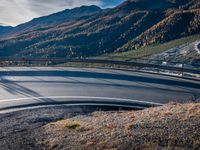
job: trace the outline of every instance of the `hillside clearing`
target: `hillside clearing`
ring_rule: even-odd
[[[200,39],[200,34],[198,34],[196,35],[187,37],[176,40],[171,41],[163,44],[156,44],[135,50],[124,52],[118,52],[107,55],[104,56],[107,57],[105,56],[109,57],[127,57],[135,59],[142,58],[147,58],[156,54],[158,54],[175,47],[177,47],[186,43],[190,43]]]

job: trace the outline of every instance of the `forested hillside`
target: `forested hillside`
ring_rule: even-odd
[[[0,56],[14,56],[37,57],[81,57],[94,56],[117,51],[125,51],[132,50],[156,43],[161,43],[199,33],[200,29],[200,4],[199,0],[129,0],[112,9],[102,10],[95,6],[82,7],[64,11],[59,13],[33,20],[32,21],[16,27],[11,31],[1,35],[0,44]],[[64,16],[67,12],[68,17]],[[69,14],[73,11],[73,14]],[[88,8],[83,10],[83,8]]]

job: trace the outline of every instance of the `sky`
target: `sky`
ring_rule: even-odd
[[[102,8],[110,8],[115,6],[121,3],[126,0],[0,0],[0,25],[8,25],[15,26],[19,24],[24,23],[38,17],[47,15],[66,9],[70,9],[76,7],[78,7],[84,5],[96,5]]]

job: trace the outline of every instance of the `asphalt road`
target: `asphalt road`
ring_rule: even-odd
[[[23,106],[32,106],[40,104],[54,104],[58,102],[79,101],[80,102],[88,101],[88,103],[95,101],[102,102],[117,102],[121,103],[136,102],[144,102],[150,104],[164,104],[171,101],[184,102],[200,98],[200,81],[183,79],[172,77],[152,74],[136,72],[117,70],[76,68],[68,68],[58,67],[54,68],[48,67],[33,67],[35,68],[27,67],[20,68],[12,67],[5,68],[0,68],[0,110],[4,110],[6,108],[13,108]]]

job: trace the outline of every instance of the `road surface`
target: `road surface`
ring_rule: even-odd
[[[0,68],[0,110],[3,110],[7,108],[15,108],[23,106],[29,106],[41,104],[54,104],[58,102],[77,101],[84,101],[86,100],[102,102],[106,101],[124,103],[131,101],[136,102],[145,102],[151,104],[164,104],[171,101],[186,102],[190,100],[197,99],[200,97],[200,81],[195,80],[195,81],[166,76],[145,73],[119,70],[99,69],[70,68],[58,67],[54,68],[48,67],[19,67],[21,68],[13,67]]]

